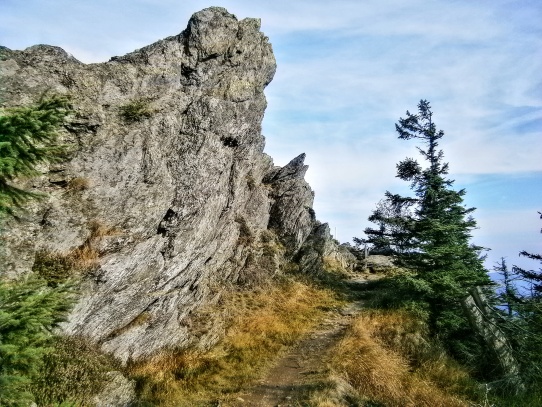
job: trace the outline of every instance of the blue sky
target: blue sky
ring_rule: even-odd
[[[436,124],[447,133],[441,144],[457,189],[467,188],[466,203],[479,209],[473,214],[481,227],[475,231],[474,242],[490,248],[488,265],[505,255],[510,263],[537,267],[533,262],[523,262],[516,256],[520,249],[542,253],[542,238],[537,211],[542,211],[542,7],[541,1],[459,0],[416,0],[262,1],[234,0],[209,2],[185,0],[92,0],[3,0],[0,4],[0,44],[16,50],[39,43],[61,46],[83,62],[101,62],[182,31],[192,13],[212,5],[225,7],[239,18],[256,17],[262,19],[262,31],[270,38],[278,63],[277,75],[267,89],[268,107],[263,127],[267,142],[266,152],[281,166],[303,151],[310,168],[307,177],[316,194],[315,209],[320,220],[329,222],[332,230],[342,242],[361,235],[368,216],[385,191],[408,192],[408,186],[395,178],[395,165],[401,158],[416,156],[415,142],[397,140],[393,124],[409,110],[413,113],[420,98],[431,101]]]

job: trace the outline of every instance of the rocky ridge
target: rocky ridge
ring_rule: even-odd
[[[270,83],[277,68],[269,40],[260,31],[259,19],[238,19],[223,8],[209,8],[194,14],[183,32],[102,64],[84,64],[58,47],[38,45],[19,52],[0,48],[1,90],[4,107],[32,104],[43,93],[69,95],[75,111],[64,128],[61,141],[69,147],[69,158],[41,170],[44,175],[24,182],[26,187],[46,194],[46,198],[31,204],[27,211],[1,231],[0,278],[19,278],[37,266],[41,258],[79,255],[86,262],[80,297],[63,329],[68,334],[86,337],[124,361],[145,357],[163,348],[193,345],[210,347],[220,335],[215,331],[199,337],[192,316],[200,307],[217,300],[224,285],[251,285],[278,273],[287,262],[296,261],[305,272],[317,272],[328,256],[349,267],[354,256],[336,246],[326,224],[319,224],[312,208],[314,194],[304,177],[307,167],[302,153],[282,168],[273,165],[272,159],[263,152],[265,141],[260,129],[266,103],[264,88]]]

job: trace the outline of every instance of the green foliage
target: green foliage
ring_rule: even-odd
[[[521,366],[521,372],[528,385],[535,389],[542,389],[542,300],[539,298],[524,298],[523,301],[516,306],[516,312],[513,317],[509,318],[506,324],[508,334],[514,344],[516,357],[519,361]],[[542,398],[542,391],[540,395]]]
[[[18,177],[31,177],[37,175],[36,166],[41,163],[51,162],[59,159],[63,150],[62,146],[57,146],[58,129],[70,111],[68,100],[64,97],[54,96],[40,100],[35,106],[6,109],[0,110],[0,216],[7,214],[12,214],[15,209],[19,208],[29,199],[40,195],[16,187],[10,183]]]
[[[64,277],[58,278],[59,270],[55,270],[55,279],[46,280],[33,274],[26,281],[10,282],[0,281],[0,406],[28,406],[34,399],[31,389],[32,382],[37,376],[43,363],[43,358],[50,352],[53,339],[52,329],[65,318],[72,304],[72,286]],[[58,129],[70,111],[67,98],[55,96],[40,101],[34,106],[0,110],[0,216],[11,215],[28,200],[40,196],[10,184],[17,178],[37,175],[36,166],[42,163],[52,162],[59,159],[64,151],[63,147],[57,145]]]
[[[505,308],[500,320],[501,327],[506,333],[513,346],[514,354],[520,365],[520,372],[531,394],[542,404],[542,270],[527,270],[513,265],[511,272],[507,267],[506,262],[502,259],[500,265],[494,269],[502,275],[504,285],[504,289],[497,297]],[[542,263],[542,255],[521,251],[520,255]]]
[[[131,123],[140,121],[144,119],[152,116],[153,112],[150,108],[148,100],[142,99],[135,99],[124,105],[120,107],[119,112],[120,115],[126,122]]]
[[[72,304],[71,286],[64,284],[51,289],[43,279],[31,278],[26,281],[12,283],[0,282],[0,406],[28,406],[28,402],[33,400],[29,387],[32,381],[37,375],[42,365],[43,357],[51,351],[52,330],[59,322],[63,321]]]
[[[67,256],[52,253],[44,251],[37,252],[32,270],[35,274],[46,281],[48,286],[52,287],[56,287],[66,282],[69,278],[73,277],[75,273],[73,261]]]
[[[419,139],[424,147],[418,149],[428,166],[424,168],[414,158],[406,158],[397,165],[397,177],[410,183],[415,196],[402,196],[388,192],[369,219],[377,224],[378,228],[365,229],[367,239],[357,241],[386,249],[395,256],[398,265],[410,270],[409,274],[394,280],[402,292],[410,293],[408,301],[428,304],[432,331],[450,344],[455,341],[463,342],[468,334],[464,328],[468,323],[461,308],[460,301],[472,287],[489,284],[489,279],[483,265],[482,248],[469,243],[471,232],[477,225],[471,214],[475,209],[463,206],[464,190],[452,190],[453,180],[446,178],[448,164],[443,162],[444,153],[438,147],[438,142],[444,135],[443,130],[437,130],[432,118],[433,113],[428,102],[423,99],[418,105],[418,114],[407,113],[407,119],[400,118],[396,128],[401,140]]]
[[[417,278],[416,274],[408,270],[404,270],[399,273],[380,279],[367,282],[363,287],[362,294],[367,307],[378,309],[393,309],[404,310],[415,316],[422,322],[427,322],[429,319],[429,307],[427,303],[419,301],[419,297],[431,288],[422,280]]]
[[[489,395],[488,399],[485,405],[489,406],[508,407],[538,407],[542,406],[542,390],[539,388],[535,388],[521,394],[515,394],[515,392],[511,392],[507,395]]]
[[[120,369],[119,363],[111,357],[105,355],[96,347],[79,338],[57,337],[51,351],[45,355],[37,376],[33,381],[31,388],[38,405],[48,406],[57,403],[71,402],[75,405],[85,405],[90,404],[91,399],[102,390],[107,380],[106,372]]]
[[[513,266],[513,272],[520,277],[530,285],[531,293],[531,298],[540,300],[542,297],[542,267],[538,271],[534,270],[526,270],[517,266]],[[537,261],[542,265],[542,254],[530,253],[526,251],[521,251],[518,255]],[[542,213],[538,212],[541,220],[542,218]]]

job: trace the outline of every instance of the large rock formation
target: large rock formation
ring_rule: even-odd
[[[1,48],[3,106],[28,105],[44,93],[69,95],[75,110],[63,132],[63,142],[69,146],[70,155],[64,162],[42,169],[43,175],[22,185],[47,194],[45,199],[32,203],[19,220],[12,220],[2,232],[1,277],[16,278],[29,272],[43,258],[65,257],[86,264],[80,298],[64,327],[65,333],[87,337],[123,360],[146,356],[164,347],[185,346],[195,341],[189,315],[217,296],[223,284],[256,281],[261,273],[274,274],[283,260],[261,261],[268,253],[261,250],[274,231],[286,248],[286,260],[295,258],[317,223],[312,209],[313,193],[303,178],[306,168],[303,154],[281,169],[265,153],[261,125],[266,103],[263,91],[275,73],[276,65],[269,40],[260,31],[259,19],[238,20],[222,8],[209,8],[194,14],[184,32],[105,63],[85,65],[58,47],[38,45],[19,52]],[[254,267],[258,262],[266,267]]]

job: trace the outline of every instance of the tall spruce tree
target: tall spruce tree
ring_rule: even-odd
[[[410,183],[415,196],[403,196],[386,192],[385,201],[368,219],[378,224],[379,228],[366,228],[364,242],[381,245],[385,241],[395,256],[397,264],[411,271],[410,277],[403,278],[412,300],[426,306],[434,331],[446,340],[452,341],[466,335],[465,328],[468,324],[461,308],[460,301],[472,287],[490,284],[481,253],[484,248],[470,244],[471,232],[477,225],[471,214],[476,208],[466,208],[463,203],[464,189],[456,191],[452,188],[454,181],[447,178],[448,164],[443,161],[444,153],[438,148],[439,141],[444,135],[443,130],[437,130],[429,102],[422,99],[418,105],[418,114],[406,113],[406,118],[400,118],[396,128],[401,140],[420,140],[423,146],[417,148],[427,165],[424,169],[414,158],[407,158],[397,164],[397,177]],[[382,206],[389,208],[383,212]]]

